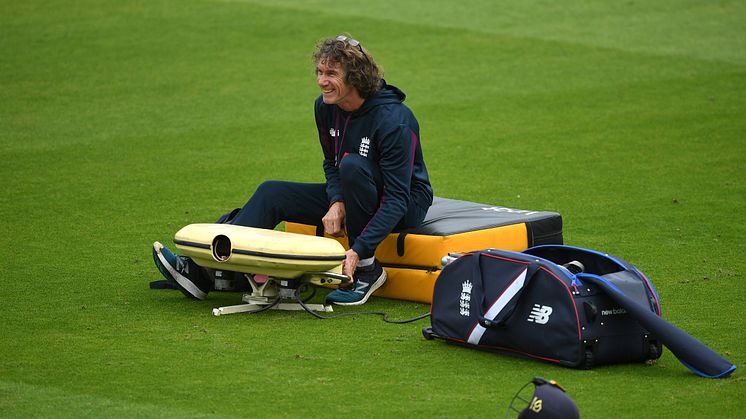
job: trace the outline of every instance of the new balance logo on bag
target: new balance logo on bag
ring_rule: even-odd
[[[549,320],[549,318],[553,311],[552,307],[548,306],[538,305],[540,304],[534,304],[531,312],[527,320],[530,322],[534,322],[540,324],[546,324]]]

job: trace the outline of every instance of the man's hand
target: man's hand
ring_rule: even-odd
[[[346,257],[343,266],[343,274],[348,276],[352,280],[354,274],[357,266],[359,262],[359,256],[355,250],[350,249],[345,252]]]
[[[332,204],[326,214],[322,219],[323,226],[326,233],[334,237],[343,237],[345,234],[344,227],[345,213],[346,215],[344,202],[338,201]]]

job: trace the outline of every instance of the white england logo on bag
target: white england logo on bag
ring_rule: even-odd
[[[471,292],[473,286],[471,282],[467,280],[462,283],[462,289],[460,297],[460,315],[468,317],[470,314],[470,308]]]

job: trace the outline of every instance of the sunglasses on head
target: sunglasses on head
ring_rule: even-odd
[[[359,41],[348,37],[343,35],[339,35],[336,39],[338,41],[345,42],[351,46],[354,47],[358,47],[362,53],[362,47]]]

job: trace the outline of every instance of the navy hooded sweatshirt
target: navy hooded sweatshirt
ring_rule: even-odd
[[[411,204],[426,210],[432,204],[433,194],[421,149],[418,123],[412,112],[403,102],[406,96],[400,89],[383,81],[380,90],[371,97],[367,98],[358,110],[346,113],[336,105],[325,104],[320,94],[315,103],[315,119],[324,156],[323,166],[326,178],[326,187],[329,204],[344,200],[339,175],[339,162],[348,154],[357,154],[374,162],[380,167],[383,181],[383,190],[378,209],[368,224],[352,244],[352,248],[363,258],[372,256],[379,243],[396,227]]]

